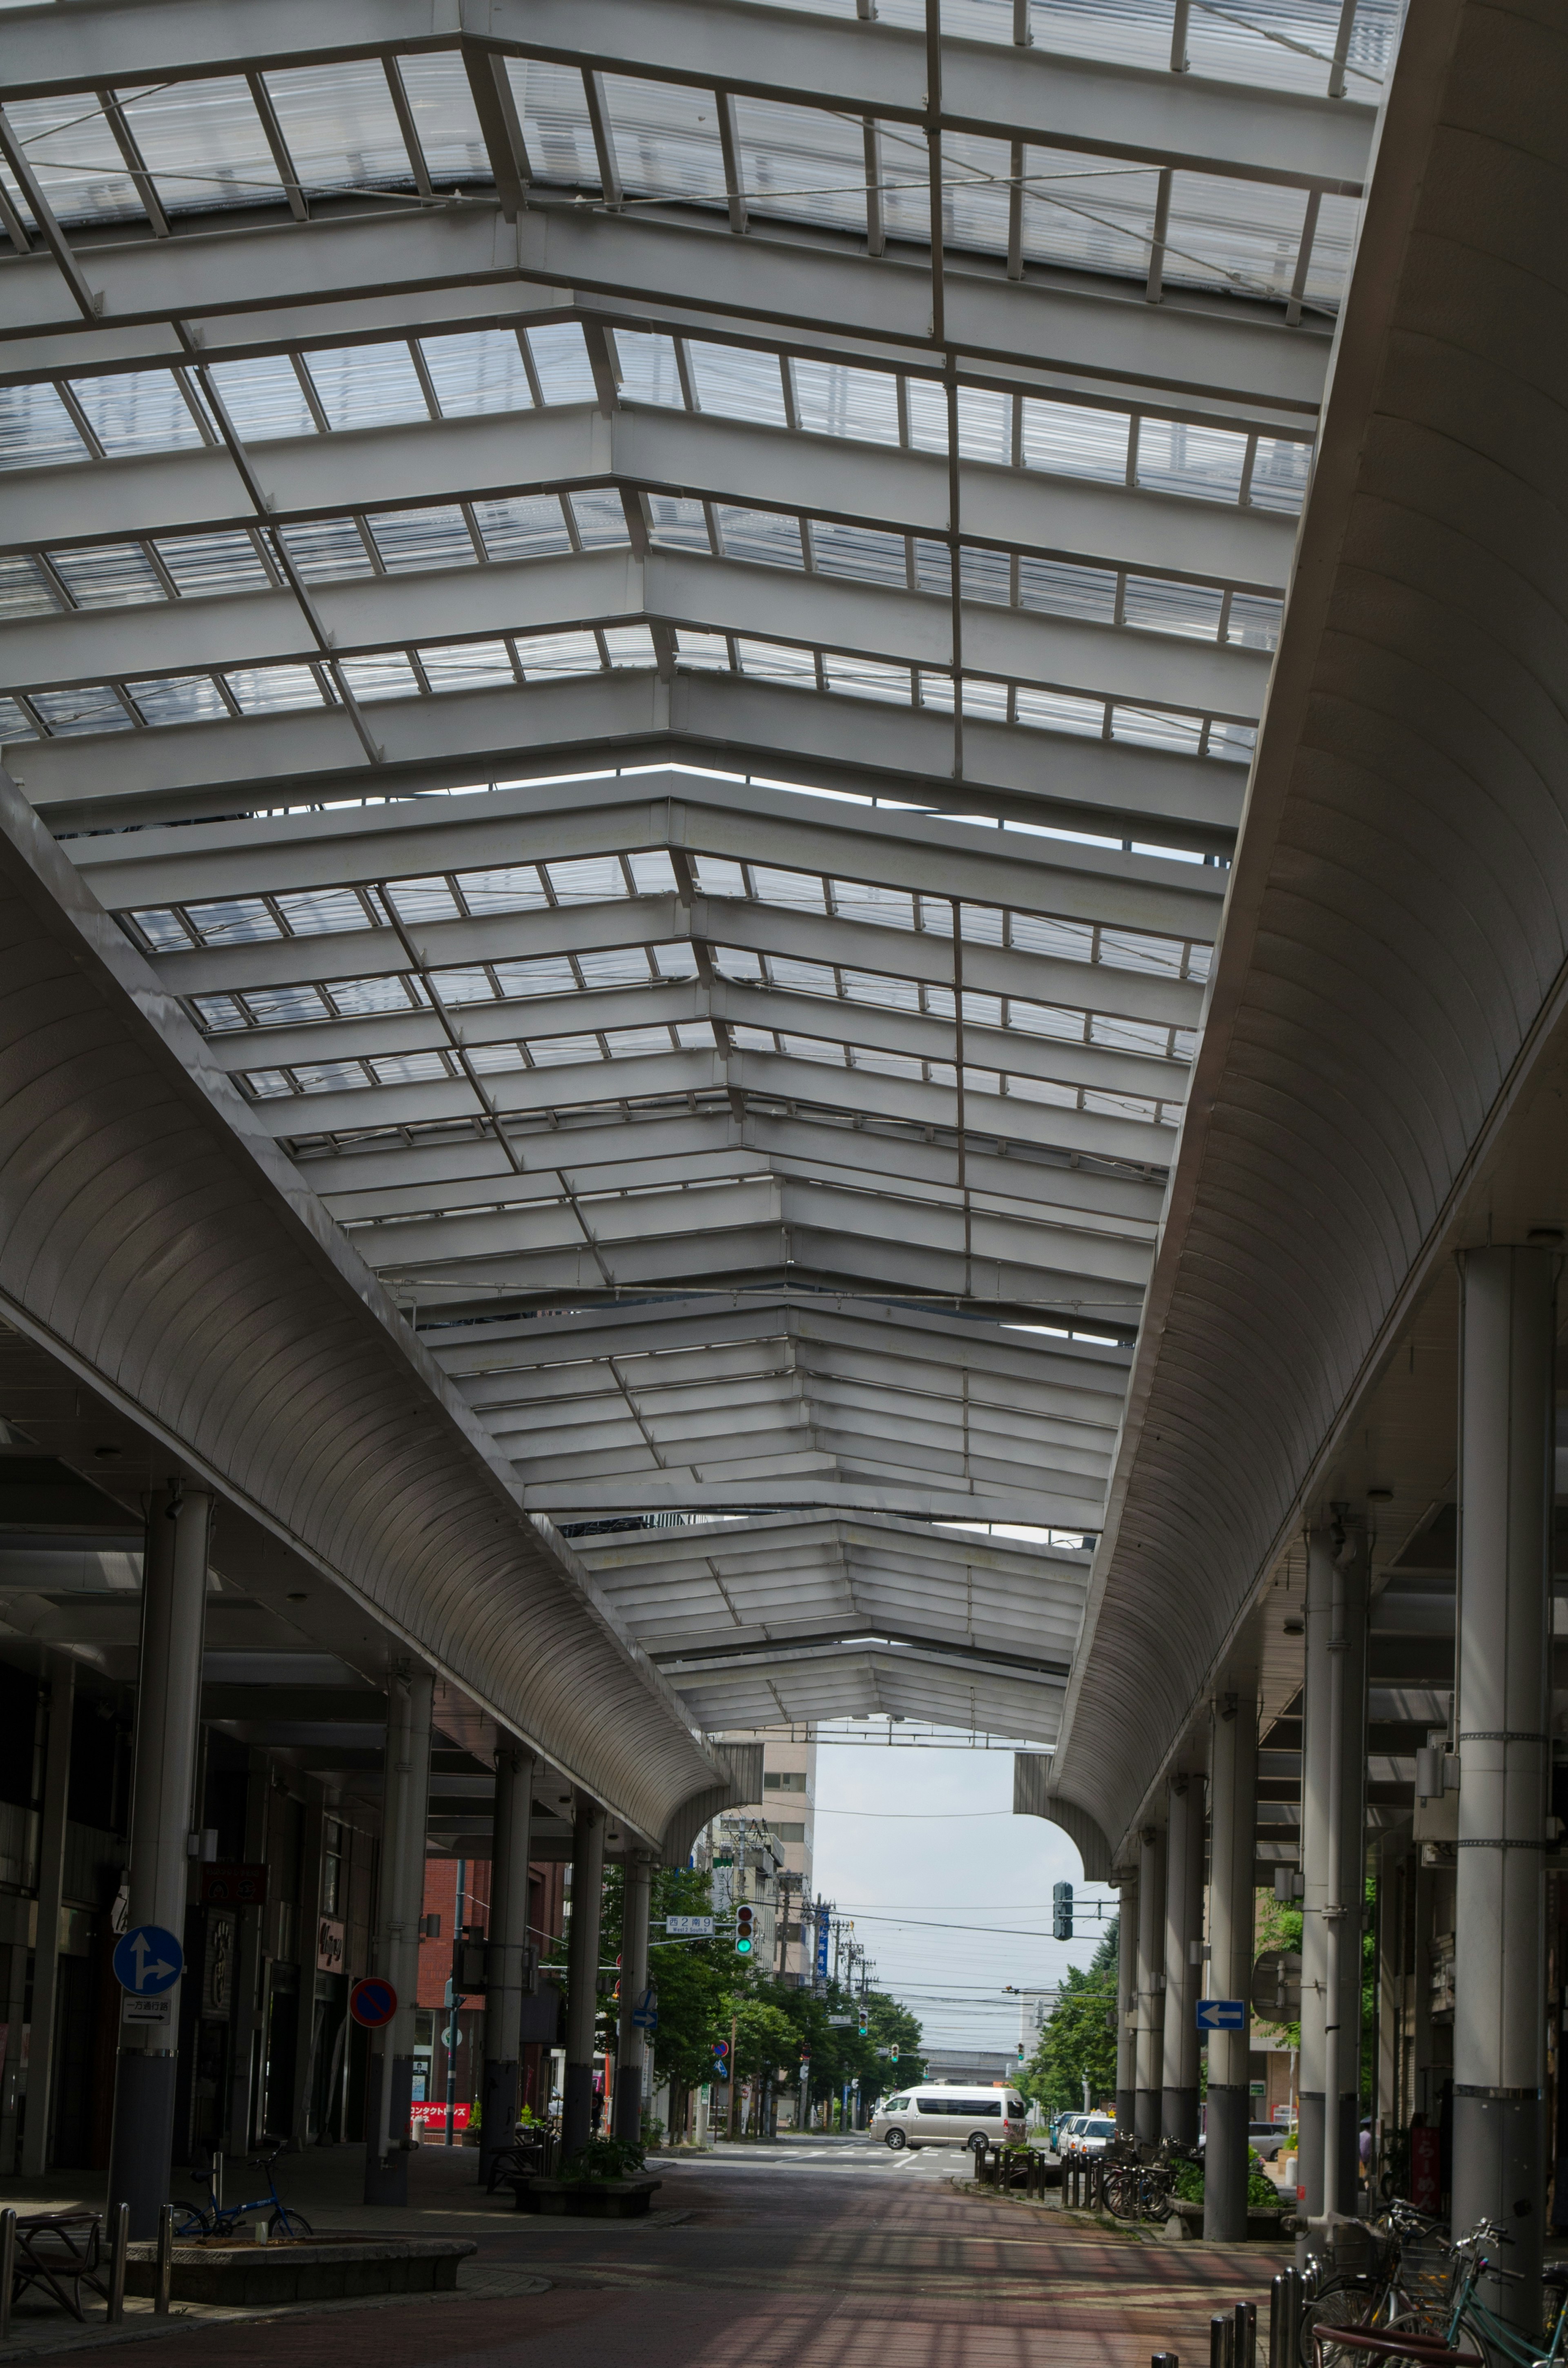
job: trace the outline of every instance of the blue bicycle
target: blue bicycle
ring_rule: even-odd
[[[176,2238],[232,2238],[250,2214],[263,2215],[269,2238],[313,2236],[312,2226],[303,2214],[286,2205],[277,2190],[273,2166],[288,2141],[264,2138],[262,2144],[272,2148],[266,2156],[248,2158],[251,2167],[265,2171],[267,2180],[267,2194],[242,2203],[225,2205],[222,2201],[223,2156],[215,2152],[206,2169],[191,2172],[192,2180],[206,2188],[206,2206],[190,2206],[176,2222]]]

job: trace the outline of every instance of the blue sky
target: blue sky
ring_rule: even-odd
[[[1041,1819],[1013,1816],[1011,1751],[822,1744],[817,1760],[814,1873],[817,1894],[835,1902],[875,1963],[874,1985],[901,1998],[922,2020],[926,2045],[1011,2048],[1018,2036],[1018,2001],[1004,1995],[1005,1985],[1037,1987],[1057,1982],[1069,1964],[1088,1965],[1103,1927],[1081,1920],[1073,1943],[1050,1939],[1051,1887],[1060,1879],[1073,1882],[1081,1900],[1115,1900],[1106,1886],[1085,1886],[1077,1850],[1065,1835]]]

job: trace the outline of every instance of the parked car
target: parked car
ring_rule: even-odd
[[[1074,2151],[1080,2157],[1101,2155],[1117,2133],[1117,2124],[1114,2117],[1101,2112],[1077,2117],[1074,2139]]]
[[[1289,2123],[1272,2122],[1251,2122],[1248,2130],[1248,2144],[1263,2161],[1272,2161],[1292,2135]]]
[[[964,2146],[976,2152],[1025,2139],[1026,2106],[1017,2093],[999,2089],[947,2085],[920,2085],[880,2102],[869,2125],[869,2135],[893,2150],[939,2144]]]
[[[1056,2153],[1064,2159],[1072,2154],[1075,2134],[1091,2116],[1082,2113],[1063,2115],[1057,2125],[1053,2143]]]

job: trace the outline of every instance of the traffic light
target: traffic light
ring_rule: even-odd
[[[736,1908],[735,1952],[746,1957],[753,1953],[754,1946],[755,1908],[751,1904],[740,1903]]]
[[[899,2049],[896,2044],[891,2047],[890,2054],[890,2060],[896,2065],[899,2060]]]
[[[1058,1882],[1053,1887],[1053,1921],[1052,1937],[1058,1941],[1066,1941],[1074,1939],[1074,1886],[1068,1882]]]
[[[867,2036],[869,2032],[869,2009],[863,2005],[858,2009],[858,2032],[859,2036]]]

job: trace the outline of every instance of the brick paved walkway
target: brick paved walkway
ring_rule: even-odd
[[[892,2157],[864,2144],[827,2141],[721,2153],[711,2160],[661,2165],[660,2222],[601,2226],[521,2218],[473,2191],[472,2158],[417,2157],[412,2221],[475,2236],[481,2248],[457,2295],[374,2308],[291,2312],[281,2321],[187,2324],[135,2344],[134,2368],[606,2368],[623,2360],[638,2368],[1146,2368],[1152,2351],[1174,2349],[1191,2368],[1207,2361],[1210,2316],[1250,2294],[1265,2320],[1276,2248],[1162,2245],[953,2190],[949,2161],[932,2156]],[[536,2274],[551,2280],[548,2292],[520,2292]]]

